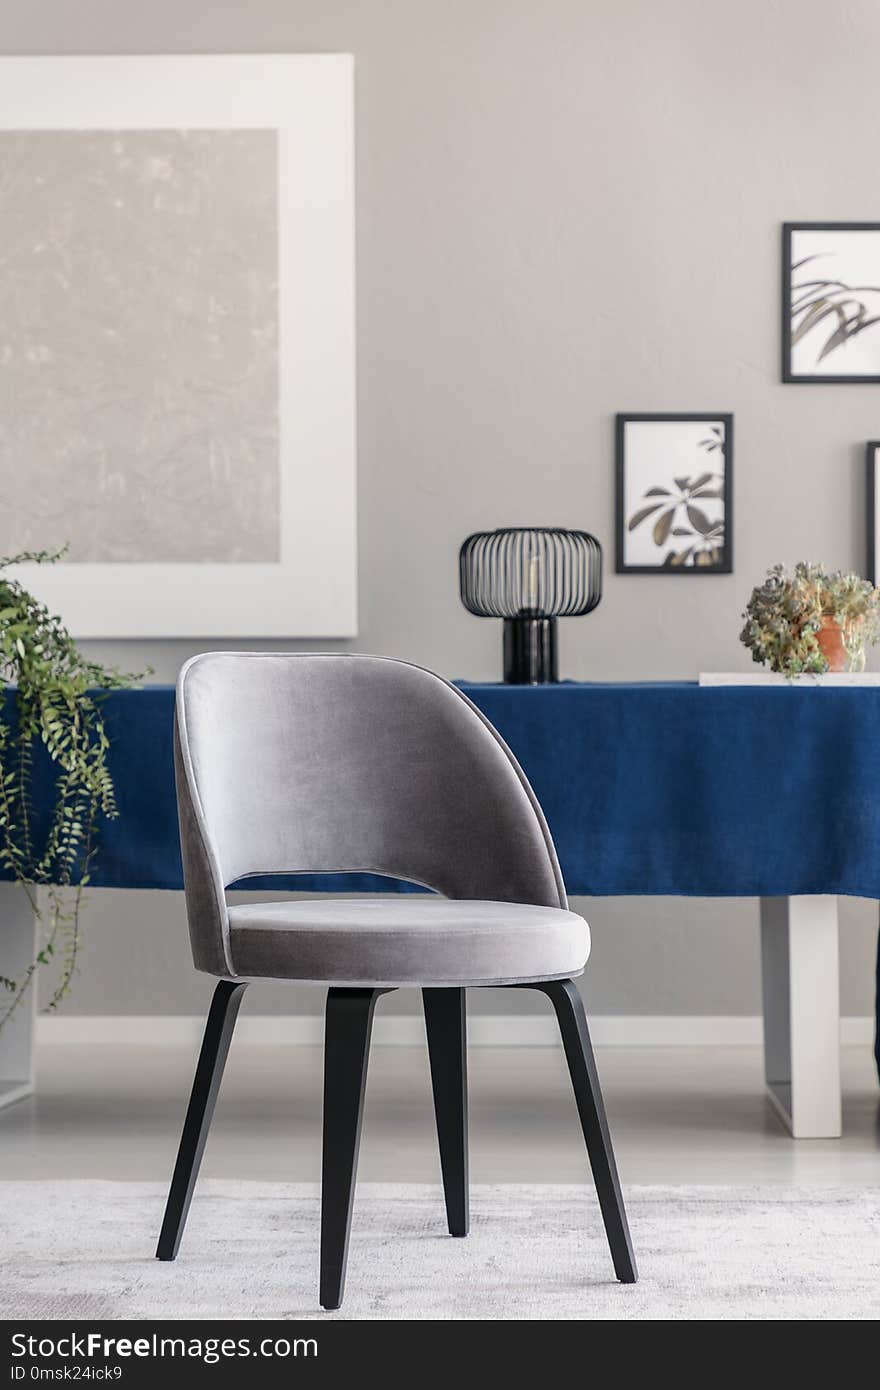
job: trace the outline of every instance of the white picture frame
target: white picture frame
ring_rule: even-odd
[[[0,130],[272,130],[278,133],[278,181],[280,557],[278,563],[66,563],[20,566],[11,572],[65,621],[75,636],[97,638],[335,638],[356,636],[355,357],[354,286],[353,58],[345,53],[328,55],[0,57]]]
[[[782,382],[790,384],[877,384],[880,380],[880,223],[783,223],[782,336]]]
[[[704,413],[618,414],[616,418],[616,574],[703,576],[733,573],[733,415],[729,412]]]

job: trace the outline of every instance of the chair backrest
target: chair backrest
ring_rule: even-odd
[[[177,686],[175,766],[189,928],[196,967],[215,974],[232,974],[224,888],[244,876],[304,872],[371,872],[413,881],[449,897],[567,906],[561,873],[545,819],[524,774],[494,728],[462,693],[432,672],[397,660],[348,654],[205,653],[184,665]]]

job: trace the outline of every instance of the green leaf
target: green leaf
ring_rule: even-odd
[[[860,320],[853,327],[853,320],[849,320],[835,331],[827,341],[819,355],[817,361],[820,362],[838,347],[866,329],[880,322],[880,316],[868,319]]]
[[[846,314],[841,306],[823,300],[812,308],[803,318],[798,326],[792,330],[791,339],[792,346],[797,345],[809,332],[826,318],[833,317],[837,319],[838,326],[836,332],[845,336],[847,320]]]
[[[662,505],[661,503],[655,503],[639,510],[630,518],[627,528],[630,533],[647,518],[659,510]]]
[[[653,537],[654,543],[658,546],[662,546],[667,540],[675,513],[676,508],[671,508],[659,517],[653,529]]]
[[[693,551],[693,547],[689,547],[685,551],[678,553],[671,552],[666,558],[664,565],[667,567],[679,568],[685,566]]]
[[[712,524],[706,515],[698,508],[688,504],[686,510],[689,519],[692,525],[701,535],[705,535],[710,531]]]

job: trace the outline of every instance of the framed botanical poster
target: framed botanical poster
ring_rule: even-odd
[[[783,226],[782,297],[782,380],[787,383],[880,383],[880,223],[788,223]]]
[[[880,584],[880,499],[878,499],[877,490],[880,483],[880,441],[869,441],[866,447],[866,564],[865,577],[875,585]]]
[[[729,413],[701,413],[697,414],[619,414],[616,420],[616,573],[702,575],[733,572],[732,504],[733,416]]]
[[[353,143],[353,73],[350,55],[0,57],[0,556],[68,547],[56,566],[24,564],[13,571],[81,637],[346,637],[356,632]]]

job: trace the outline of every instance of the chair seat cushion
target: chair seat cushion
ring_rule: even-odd
[[[589,955],[590,937],[587,922],[573,912],[551,907],[488,901],[451,900],[435,896],[408,895],[394,899],[349,897],[264,903],[229,908],[231,958],[238,976],[369,986],[496,985],[569,977],[581,973]]]

